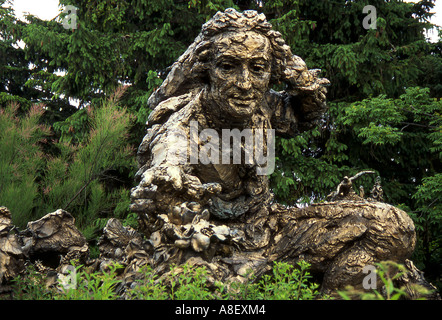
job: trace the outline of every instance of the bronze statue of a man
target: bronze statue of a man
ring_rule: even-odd
[[[267,178],[247,174],[257,170],[240,164],[228,165],[224,164],[202,165],[187,163],[176,166],[176,154],[172,151],[187,149],[189,145],[181,144],[181,149],[176,147],[177,143],[195,139],[190,133],[192,120],[197,123],[199,131],[209,128],[220,131],[224,129],[275,129],[277,134],[292,135],[313,125],[325,110],[325,85],[329,80],[317,78],[318,70],[309,71],[302,59],[293,55],[278,31],[273,31],[263,15],[253,11],[246,11],[242,14],[228,8],[224,13],[219,12],[203,26],[203,30],[186,52],[175,62],[162,86],[149,98],[149,106],[153,109],[148,122],[148,132],[139,149],[140,170],[137,174],[141,181],[140,187],[134,191],[134,199],[142,200],[134,202],[133,209],[145,211],[147,207],[156,206],[163,213],[168,210],[161,205],[169,206],[175,202],[198,200],[201,205],[209,199],[203,196],[213,197],[212,191],[218,190],[217,198],[231,202],[245,196],[247,202],[258,202],[260,207],[269,198]],[[168,201],[142,201],[146,199],[160,200],[151,196],[162,197],[163,190],[151,191],[153,185],[166,188]],[[278,93],[270,89],[271,85],[279,82],[287,83],[287,91]],[[149,197],[143,197],[146,192],[145,187],[149,188]],[[251,200],[259,195],[263,195],[259,201]],[[184,133],[185,139],[179,136]]]
[[[253,11],[238,12],[232,8],[218,13],[202,27],[202,31],[181,57],[172,65],[165,81],[150,97],[149,105],[152,110],[147,123],[147,133],[138,150],[139,170],[136,175],[138,186],[132,189],[131,210],[139,214],[141,228],[153,245],[152,262],[155,266],[167,262],[181,263],[192,257],[199,257],[212,265],[220,279],[239,276],[252,267],[256,274],[266,271],[274,260],[294,262],[304,259],[311,263],[313,270],[324,274],[324,286],[329,289],[360,281],[363,266],[385,259],[404,261],[414,249],[415,239],[413,223],[406,213],[383,203],[369,202],[364,199],[317,204],[304,209],[288,208],[273,203],[266,172],[258,169],[269,168],[273,135],[292,136],[318,124],[325,110],[325,88],[329,83],[327,79],[319,78],[319,70],[308,70],[302,59],[292,54],[279,32],[274,31],[263,15]],[[278,92],[271,89],[274,84],[285,84],[285,90]],[[235,149],[242,160],[235,159]],[[255,157],[259,150],[264,157]]]

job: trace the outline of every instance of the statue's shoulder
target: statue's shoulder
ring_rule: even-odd
[[[167,122],[171,117],[174,118],[178,116],[181,117],[186,115],[190,115],[196,112],[199,106],[200,106],[199,99],[200,94],[195,94],[194,92],[190,92],[185,94],[169,98],[163,101],[156,106],[149,115],[147,123],[149,127],[155,124],[163,124]]]

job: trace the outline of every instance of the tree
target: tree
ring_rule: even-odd
[[[57,77],[54,73],[55,69],[49,66],[48,59],[41,52],[36,50],[32,52],[26,48],[22,42],[28,29],[34,26],[32,22],[60,27],[57,23],[43,21],[30,17],[31,23],[28,24],[16,18],[13,11],[10,6],[12,2],[4,0],[0,0],[0,102],[0,106],[4,107],[11,102],[15,102],[19,103],[18,113],[24,113],[29,110],[34,103],[45,103],[47,110],[44,115],[45,123],[50,123],[64,119],[73,113],[76,109],[69,103],[68,99],[62,99],[54,95],[51,89],[51,84]]]
[[[0,200],[1,206],[6,206],[14,213],[13,218],[14,223],[22,227],[26,225],[28,219],[32,217],[35,210],[41,203],[38,198],[38,180],[41,174],[44,164],[43,153],[39,145],[48,133],[48,128],[43,126],[39,125],[39,119],[44,111],[42,105],[34,105],[21,119],[17,115],[19,107],[17,103],[10,103],[7,107],[0,109]]]
[[[95,230],[100,218],[121,213],[115,211],[119,202],[128,202],[129,198],[128,186],[120,182],[114,186],[107,181],[116,179],[114,172],[128,168],[135,171],[135,164],[132,147],[127,143],[128,131],[131,124],[130,116],[125,109],[118,108],[117,95],[99,108],[88,109],[90,121],[87,137],[79,144],[56,142],[53,147],[59,151],[57,155],[44,153],[42,146],[51,134],[50,127],[38,124],[45,111],[43,104],[33,106],[25,116],[17,116],[18,104],[12,104],[0,109],[0,151],[2,156],[0,160],[0,202],[11,210],[14,224],[21,228],[29,221],[61,208],[67,210],[73,214],[79,226],[88,238]],[[127,214],[128,208],[122,211]]]

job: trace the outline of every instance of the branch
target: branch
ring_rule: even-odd
[[[80,194],[91,182],[103,174],[106,170],[104,170],[98,174],[95,175],[90,178],[80,189],[69,201],[63,208],[63,210],[67,211],[67,209],[69,206]]]
[[[398,124],[402,124],[406,125],[401,129],[401,131],[407,127],[411,125],[412,126],[422,127],[425,128],[436,129],[439,127],[428,125],[424,125],[416,123],[405,122],[401,122]]]
[[[358,173],[352,177],[351,176],[350,181],[352,181],[358,178],[364,174],[373,174],[377,173],[375,171],[365,170],[366,171],[362,171]]]

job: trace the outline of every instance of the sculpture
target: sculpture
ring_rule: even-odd
[[[361,282],[364,265],[387,259],[402,262],[411,255],[415,244],[414,223],[405,212],[383,203],[370,202],[360,197],[313,205],[305,209],[289,208],[273,203],[267,176],[258,170],[269,165],[259,161],[243,161],[253,157],[246,141],[236,140],[236,147],[241,146],[242,163],[232,161],[232,148],[221,148],[219,137],[227,133],[262,130],[261,138],[270,132],[285,136],[294,135],[317,124],[326,108],[325,96],[328,80],[318,77],[320,70],[308,70],[302,59],[292,54],[279,32],[274,31],[263,15],[253,11],[238,12],[232,8],[218,13],[202,27],[202,31],[181,57],[172,65],[165,81],[150,97],[149,106],[153,109],[147,124],[147,133],[138,150],[139,170],[136,175],[139,185],[131,190],[131,210],[138,213],[143,233],[149,238],[152,245],[152,264],[181,263],[195,256],[211,264],[220,279],[242,275],[252,266],[256,274],[264,273],[275,259],[293,262],[304,259],[311,263],[313,270],[324,274],[323,288],[327,290]],[[255,154],[259,148],[269,151],[270,139],[260,139],[261,144],[253,144]],[[272,83],[286,83],[286,91],[278,92],[271,90]]]
[[[259,15],[254,11],[245,11],[243,15],[230,8],[224,13],[219,13],[203,27],[203,31],[189,48],[172,67],[170,72],[163,84],[149,99],[149,105],[153,110],[148,121],[148,132],[138,151],[140,168],[137,174],[141,184],[132,193],[134,200],[132,210],[140,212],[145,211],[163,213],[169,211],[172,197],[169,192],[164,202],[161,198],[165,190],[174,192],[174,205],[196,200],[202,207],[214,193],[220,192],[219,199],[235,202],[237,208],[248,206],[250,212],[255,202],[259,207],[270,197],[266,177],[240,176],[238,169],[246,169],[245,176],[254,169],[233,165],[190,165],[186,163],[178,166],[175,151],[188,148],[185,141],[193,141],[198,138],[190,135],[192,121],[197,124],[200,131],[208,127],[219,132],[223,129],[260,129],[266,131],[274,127],[278,134],[294,135],[297,131],[313,125],[325,110],[325,91],[324,86],[329,80],[317,78],[318,70],[309,71],[301,58],[292,55],[289,47],[285,45],[280,33],[273,31],[263,14]],[[279,93],[269,90],[271,83],[283,82],[288,84],[287,92]],[[254,196],[247,198],[242,206],[238,198],[248,188],[255,189],[247,191]],[[268,146],[264,144],[258,147],[264,150]],[[241,187],[233,186],[241,183]]]

